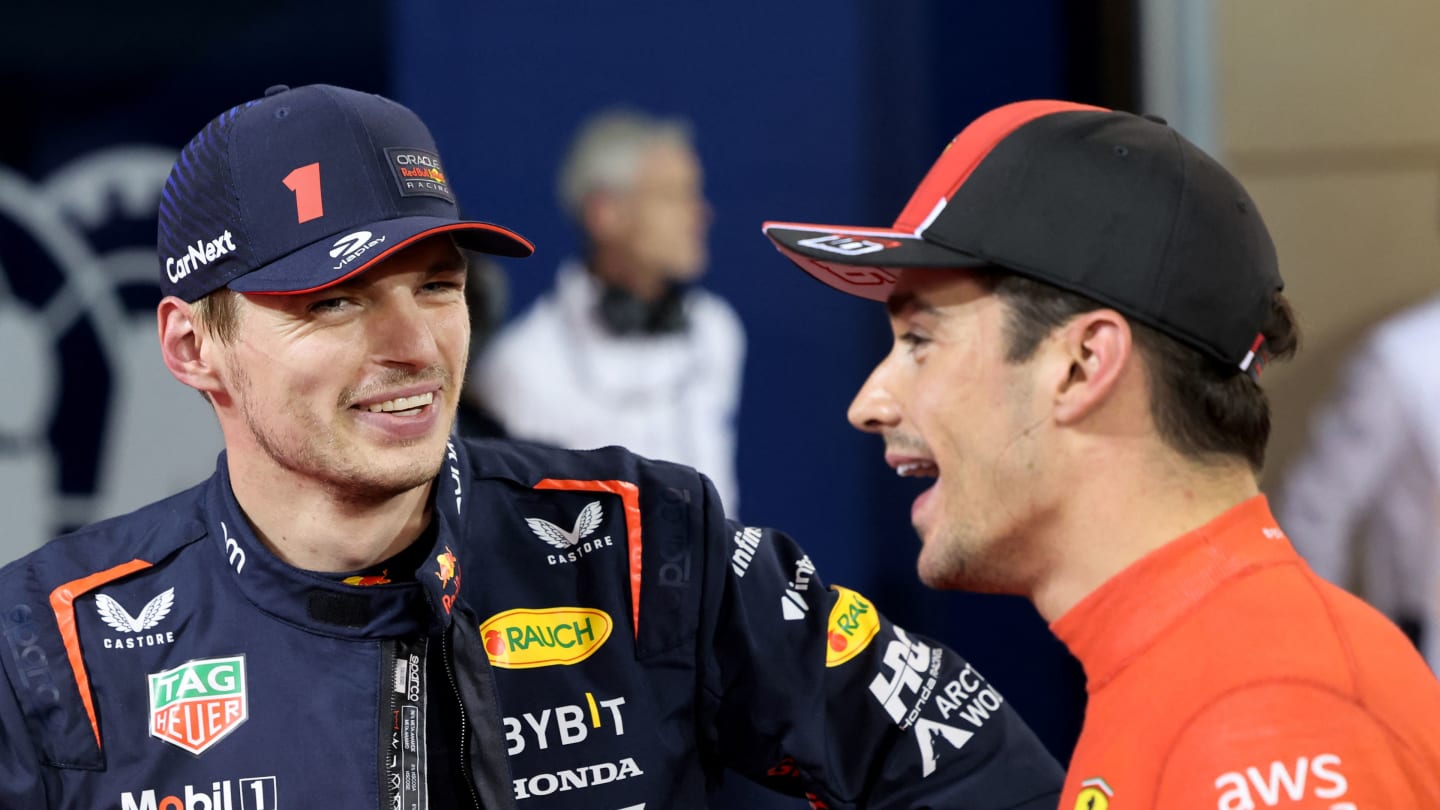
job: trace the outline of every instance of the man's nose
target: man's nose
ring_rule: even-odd
[[[401,295],[389,299],[375,316],[376,324],[372,332],[375,353],[383,363],[410,366],[430,366],[440,361],[440,354],[432,320],[413,297]]]
[[[857,393],[848,410],[847,416],[851,424],[857,429],[865,432],[878,433],[897,424],[900,418],[900,408],[887,380],[886,364],[883,362],[875,368]]]

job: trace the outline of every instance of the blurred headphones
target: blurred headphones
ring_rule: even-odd
[[[642,300],[627,290],[607,284],[603,288],[597,307],[599,318],[609,333],[618,336],[666,335],[682,332],[689,326],[684,306],[684,285],[670,283],[659,298],[653,301]]]

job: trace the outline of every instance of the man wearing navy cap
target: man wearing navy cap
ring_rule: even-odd
[[[712,485],[696,471],[613,448],[583,452],[451,437],[469,341],[463,249],[513,258],[529,255],[531,244],[505,227],[459,217],[446,169],[425,126],[406,108],[375,95],[321,85],[271,91],[214,119],[183,149],[162,195],[159,344],[171,373],[212,405],[227,444],[211,479],[169,499],[63,537],[0,571],[0,808],[116,807],[125,810],[274,810],[278,808],[501,808],[634,810],[701,806],[726,768],[822,808],[1051,808],[1059,792],[1060,769],[998,692],[957,655],[891,624],[861,594],[826,584],[814,564],[787,535],[726,520]]]
[[[934,479],[910,507],[920,540],[918,575],[929,586],[1028,596],[1085,668],[1090,703],[1060,804],[1062,810],[1121,808],[1305,808],[1440,807],[1440,687],[1403,635],[1378,613],[1317,577],[1296,554],[1256,486],[1271,422],[1258,375],[1265,361],[1290,355],[1299,340],[1269,235],[1249,194],[1220,165],[1159,120],[1059,101],[1026,101],[993,109],[961,132],[936,162],[892,227],[868,228],[771,222],[764,229],[781,252],[818,280],[843,291],[886,303],[895,341],[849,408],[852,425],[884,438],[886,462],[901,476]]]

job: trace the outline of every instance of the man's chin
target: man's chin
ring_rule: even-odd
[[[440,475],[446,453],[445,441],[418,440],[401,447],[390,447],[372,450],[360,463],[348,482],[358,496],[380,499],[396,496],[430,484]]]

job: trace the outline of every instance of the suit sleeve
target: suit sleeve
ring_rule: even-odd
[[[1230,694],[1206,707],[1189,723],[1161,767],[1155,806],[1179,810],[1278,806],[1298,810],[1364,810],[1368,808],[1437,807],[1436,774],[1363,707],[1329,690],[1297,683],[1260,684]]]
[[[1058,765],[997,689],[955,652],[889,622],[864,595],[827,582],[798,544],[782,532],[713,520],[708,532],[706,591],[700,650],[703,672],[701,721],[722,764],[778,791],[808,797],[815,808],[974,808],[1054,808],[1064,774]]]

